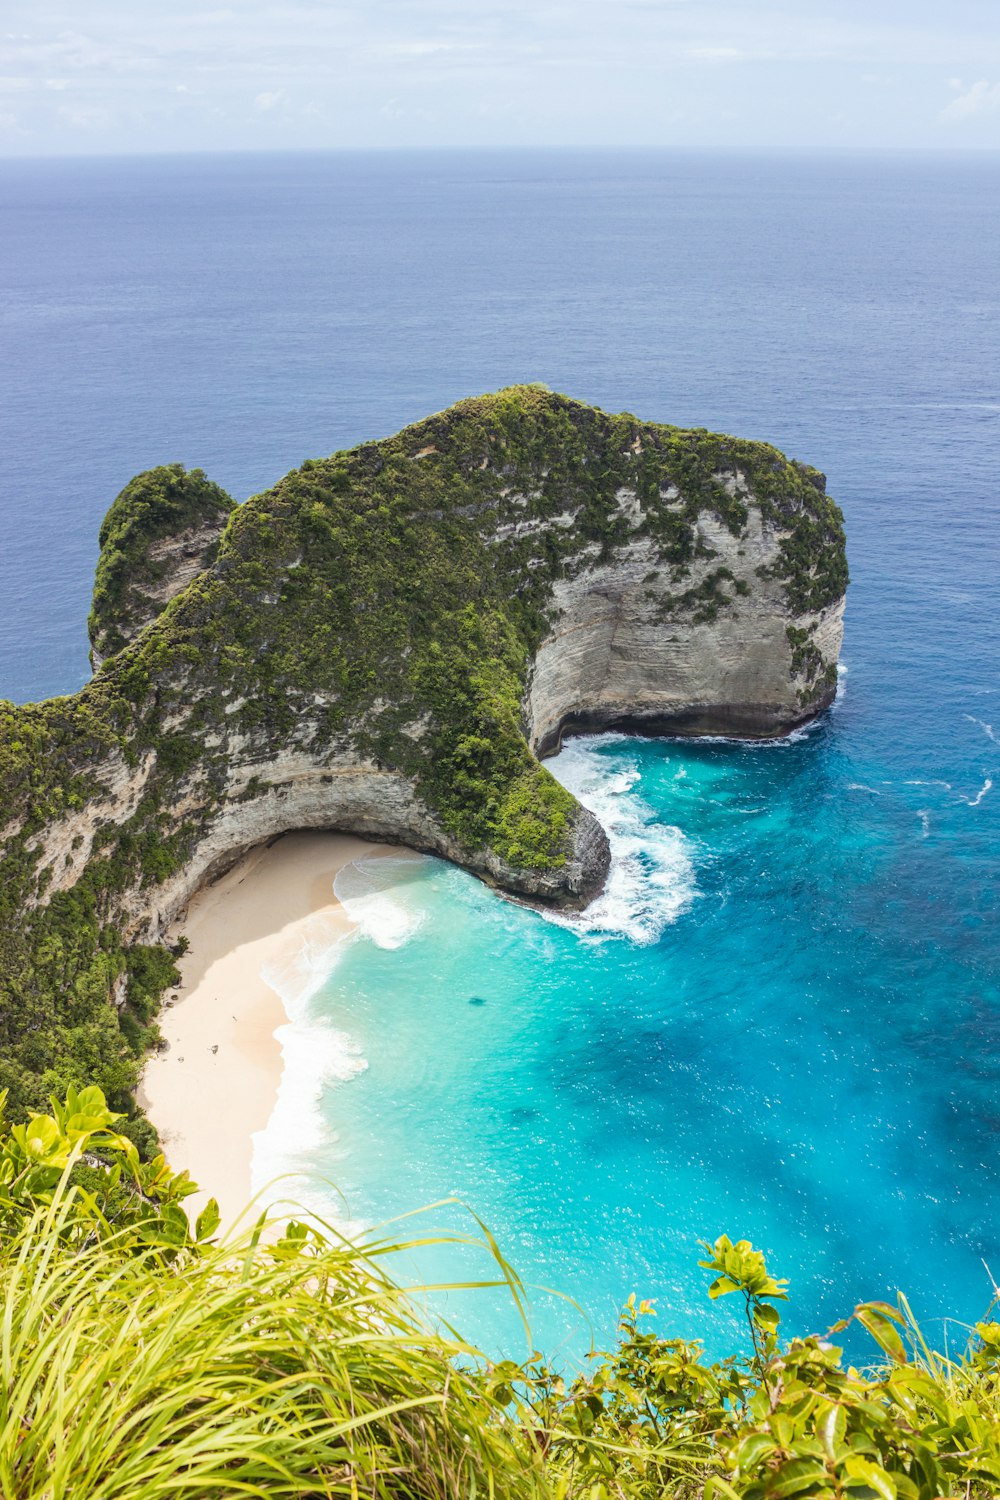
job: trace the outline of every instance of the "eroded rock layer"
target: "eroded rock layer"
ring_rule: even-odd
[[[520,387],[463,403],[391,438],[307,464],[240,508],[201,475],[166,467],[136,478],[108,512],[91,627],[99,673],[77,696],[4,711],[0,747],[0,893],[6,918],[0,952],[0,1075],[21,1102],[35,1098],[44,1072],[128,1088],[169,963],[157,942],[195,889],[254,845],[293,828],[329,827],[398,841],[443,855],[506,890],[536,900],[579,906],[601,887],[610,857],[603,830],[539,763],[567,730],[626,726],[650,732],[779,735],[824,709],[834,692],[846,576],[842,520],[818,473],[761,444],[611,416],[535,387]]]

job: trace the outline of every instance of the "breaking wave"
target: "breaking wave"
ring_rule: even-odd
[[[283,1068],[276,1103],[266,1129],[254,1136],[253,1188],[271,1202],[290,1201],[335,1222],[344,1234],[357,1234],[364,1226],[339,1218],[330,1185],[316,1175],[316,1160],[335,1161],[338,1144],[323,1116],[322,1101],[331,1084],[347,1082],[367,1070],[368,1061],[350,1033],[323,1022],[312,1003],[333,973],[346,946],[365,937],[381,949],[398,949],[419,929],[423,917],[391,893],[414,868],[412,856],[365,856],[345,866],[335,877],[333,890],[351,926],[321,913],[309,919],[296,946],[262,970],[262,977],[281,999],[289,1021],[274,1033],[281,1047]]]
[[[409,876],[415,865],[414,855],[375,855],[360,858],[344,866],[334,879],[334,894],[360,935],[368,939],[381,949],[396,950],[410,940],[422,924],[423,913],[411,909],[400,899],[398,888]]]
[[[678,828],[660,822],[636,790],[641,777],[635,761],[609,761],[599,753],[603,746],[628,744],[628,737],[611,734],[571,741],[547,765],[556,779],[596,816],[608,835],[611,851],[611,867],[604,892],[579,914],[545,914],[551,920],[593,938],[623,937],[640,944],[653,944],[667,927],[689,908],[697,892],[695,873],[688,840]]]

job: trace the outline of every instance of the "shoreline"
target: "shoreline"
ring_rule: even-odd
[[[162,1150],[174,1171],[187,1170],[200,1189],[185,1204],[192,1221],[211,1196],[219,1202],[222,1232],[232,1228],[251,1201],[255,1136],[266,1129],[276,1103],[283,1074],[283,1050],[276,1032],[292,1020],[276,990],[263,977],[264,969],[293,964],[307,946],[331,947],[357,929],[333,894],[333,880],[345,866],[365,856],[400,853],[397,848],[341,833],[296,831],[252,851],[227,874],[192,897],[185,920],[174,924],[168,940],[186,936],[191,946],[179,961],[182,980],[158,1015],[165,1046],[149,1056],[140,1082],[139,1101],[160,1133]]]

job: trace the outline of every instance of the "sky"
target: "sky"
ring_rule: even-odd
[[[7,156],[212,150],[545,146],[645,146],[691,148],[1000,148],[1000,0],[539,0],[233,0],[227,4],[180,0],[4,0],[0,17],[0,153]]]

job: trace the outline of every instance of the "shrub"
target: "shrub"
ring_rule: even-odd
[[[452,1333],[429,1326],[385,1270],[390,1243],[361,1248],[319,1225],[258,1223],[220,1243],[212,1202],[192,1229],[182,1205],[194,1186],[159,1159],[143,1165],[97,1088],[53,1101],[53,1113],[0,1131],[0,1269],[5,1309],[0,1349],[0,1494],[10,1500],[212,1500],[234,1496],[373,1497],[377,1500],[658,1500],[665,1496],[719,1500],[820,1500],[985,1500],[1000,1488],[1000,1326],[979,1322],[963,1355],[948,1359],[929,1348],[905,1304],[862,1303],[831,1335],[854,1323],[872,1335],[881,1363],[869,1371],[847,1368],[829,1336],[780,1341],[778,1305],[788,1294],[749,1242],[717,1238],[700,1263],[713,1274],[709,1297],[737,1295],[745,1302],[748,1354],[709,1363],[697,1343],[660,1339],[646,1329],[653,1305],[628,1299],[615,1346],[568,1383],[540,1360],[492,1362]],[[496,1251],[497,1278],[521,1298],[520,1283]]]

